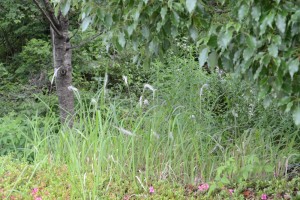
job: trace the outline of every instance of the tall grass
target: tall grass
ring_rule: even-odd
[[[168,65],[157,61],[153,65],[155,73],[149,83],[156,89],[154,97],[151,90],[144,89],[143,96],[150,103],[140,105],[138,99],[129,101],[109,98],[105,94],[105,86],[91,99],[80,98],[80,91],[77,95],[77,113],[73,129],[59,127],[57,123],[58,119],[49,107],[48,114],[45,118],[36,117],[28,121],[31,125],[31,132],[23,132],[27,139],[25,157],[33,156],[34,163],[45,169],[50,169],[54,166],[66,165],[72,175],[68,177],[72,188],[71,194],[73,198],[93,199],[97,197],[105,196],[105,192],[111,188],[114,182],[130,181],[134,190],[147,190],[148,186],[159,180],[164,180],[175,184],[200,183],[214,180],[219,169],[226,174],[230,181],[234,181],[240,178],[249,179],[260,178],[269,179],[273,177],[274,172],[282,174],[285,163],[299,156],[299,148],[296,143],[298,135],[298,129],[294,127],[291,118],[288,114],[284,114],[274,107],[270,107],[265,110],[255,94],[255,88],[249,83],[236,80],[229,76],[221,78],[216,74],[207,75],[200,70],[194,60],[171,57]],[[226,166],[228,159],[232,161],[227,171],[219,167]],[[271,167],[271,170],[257,169],[256,165]],[[247,172],[245,165],[251,168]],[[246,170],[248,175],[243,177]]]

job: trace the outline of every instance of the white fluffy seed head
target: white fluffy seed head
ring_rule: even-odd
[[[104,88],[106,88],[108,81],[108,77],[107,73],[105,73],[104,82]]]
[[[75,87],[71,85],[67,87],[69,88],[68,89],[69,91],[78,92],[78,89]]]
[[[122,78],[124,81],[126,86],[127,85],[128,87],[128,80],[127,76],[123,75]]]
[[[153,86],[149,84],[145,84],[144,87],[145,90],[147,88],[153,92],[155,92],[156,88],[155,90]]]
[[[91,104],[95,104],[93,105],[97,104],[97,102],[95,98],[92,98],[91,100]]]
[[[58,72],[61,67],[57,68],[55,68],[54,71],[54,73],[51,80],[51,84],[52,86],[55,79],[57,76]]]
[[[149,84],[145,84],[144,86],[144,90],[147,89],[151,90],[153,94],[153,100],[155,96],[155,93],[156,89],[151,85]]]
[[[169,139],[173,140],[174,139],[173,134],[174,133],[170,132],[168,134]]]
[[[123,75],[122,78],[124,81],[126,86],[128,86],[128,80],[127,76]]]
[[[117,129],[122,133],[125,135],[131,136],[135,136],[135,134],[121,127],[114,127]]]
[[[158,140],[160,137],[160,135],[156,132],[152,130],[151,131],[154,137],[156,137]]]
[[[200,89],[200,96],[204,95],[203,94],[203,91],[204,89],[209,87],[209,85],[208,84],[204,84]]]
[[[140,96],[139,101],[139,106],[142,107],[143,103],[143,96]]]
[[[149,106],[149,102],[146,98],[143,102],[143,104],[147,106],[148,104]]]
[[[233,109],[232,111],[232,115],[236,118],[238,117],[238,113],[234,111],[236,110]]]

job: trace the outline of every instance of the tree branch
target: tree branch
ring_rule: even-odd
[[[59,36],[63,36],[62,34],[58,29],[58,28],[48,15],[46,11],[44,10],[38,2],[37,0],[33,0],[34,2],[42,13],[46,18],[47,20],[50,24],[50,25],[53,29]]]
[[[70,40],[77,35],[77,34],[79,30],[78,28],[76,31],[69,39]]]
[[[101,31],[101,32],[85,40],[78,45],[73,46],[69,49],[71,49],[79,48],[85,45],[89,42],[95,39],[101,35],[102,35],[103,31]]]
[[[54,11],[52,7],[50,2],[48,1],[50,0],[43,0],[43,1],[45,5],[46,9],[48,12],[50,16],[50,17],[55,25],[57,26],[55,27],[59,27],[60,25],[60,24],[56,17],[55,16]]]

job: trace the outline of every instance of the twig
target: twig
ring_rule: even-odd
[[[89,42],[95,39],[101,35],[102,35],[103,32],[101,32],[85,40],[78,45],[73,46],[70,48],[68,49],[73,49],[82,47],[83,46]]]
[[[79,30],[78,28],[75,33],[69,38],[69,41],[74,37],[76,36]]]

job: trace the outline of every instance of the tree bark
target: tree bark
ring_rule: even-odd
[[[54,67],[55,73],[57,70],[56,81],[56,87],[59,103],[60,115],[61,123],[66,124],[70,127],[74,126],[73,125],[74,117],[74,96],[73,92],[70,88],[72,85],[72,62],[71,64],[72,55],[71,44],[70,44],[68,31],[69,27],[69,21],[67,17],[59,14],[58,18],[59,24],[59,29],[60,35],[50,27],[51,31],[52,44],[53,48],[53,57]]]

